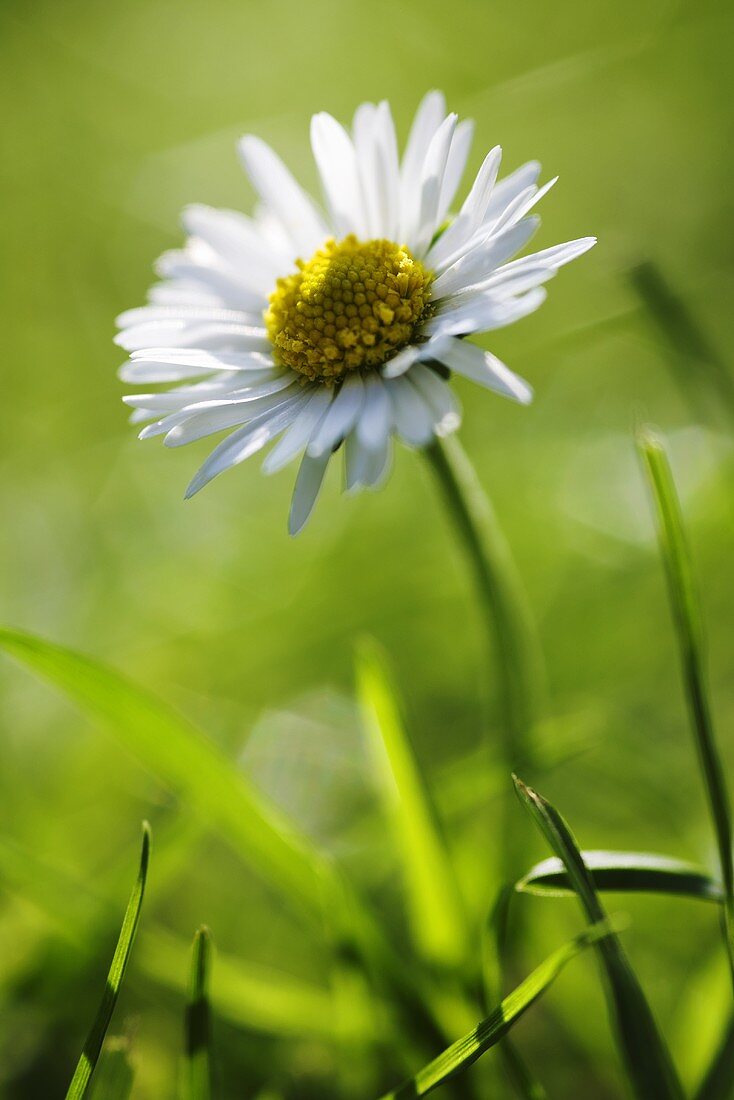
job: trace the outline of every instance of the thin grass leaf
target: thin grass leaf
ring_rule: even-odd
[[[722,885],[703,869],[690,862],[651,853],[600,851],[581,851],[582,858],[597,891],[640,892],[666,894],[717,902],[723,901]],[[561,897],[576,893],[562,861],[554,856],[535,865],[516,884],[515,891],[537,895]]]
[[[453,1044],[401,1086],[385,1095],[381,1100],[405,1100],[425,1095],[466,1069],[503,1037],[514,1024],[549,987],[569,961],[591,944],[602,940],[613,932],[615,925],[607,919],[587,928],[572,940],[557,950],[535,969],[493,1012],[468,1034]]]
[[[609,1001],[621,1056],[637,1100],[683,1100],[683,1092],[670,1056],[639,983],[617,936],[613,935],[600,941],[598,950],[608,979]],[[595,890],[593,880],[585,865],[578,846],[566,823],[558,812],[536,792],[514,777],[517,792],[552,849],[563,864],[588,920],[595,923],[605,919],[606,914]]]
[[[431,963],[453,968],[464,962],[468,945],[468,935],[462,901],[447,849],[440,831],[431,799],[422,777],[401,717],[400,707],[381,652],[375,642],[364,640],[358,648],[356,656],[357,694],[380,797],[391,824],[405,885],[408,915],[413,939],[420,953]]]
[[[724,935],[732,978],[734,982],[734,865],[732,851],[732,817],[729,796],[714,732],[705,671],[703,629],[679,501],[666,452],[662,442],[651,429],[638,431],[637,446],[643,461],[655,508],[659,542],[667,579],[669,594],[680,651],[685,691],[717,845],[724,896]]]
[[[95,1019],[86,1041],[66,1096],[66,1100],[81,1100],[86,1096],[91,1076],[97,1063],[118,996],[129,958],[139,921],[147,875],[150,846],[150,828],[146,821],[143,826],[143,835],[139,871],[128,904],[108,975],[105,990]]]
[[[130,1056],[131,1041],[125,1036],[112,1036],[105,1040],[100,1058],[91,1088],[91,1100],[129,1100],[134,1082],[134,1071]]]
[[[0,647],[62,690],[68,697],[97,720],[101,720],[135,757],[214,828],[299,910],[321,922],[331,874],[330,865],[304,837],[298,835],[282,815],[264,799],[226,757],[190,723],[165,704],[101,664],[65,648],[17,631],[0,630]]]
[[[203,926],[195,934],[192,952],[189,1001],[186,1008],[185,1025],[185,1058],[182,1100],[211,1100],[211,1015],[208,990],[211,959],[211,936],[207,927]]]

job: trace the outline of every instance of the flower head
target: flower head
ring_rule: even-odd
[[[149,305],[121,314],[117,343],[131,353],[120,375],[128,383],[173,383],[172,388],[125,397],[136,422],[147,421],[140,438],[162,434],[170,447],[234,428],[207,458],[186,491],[189,497],[220,473],[275,441],[262,466],[269,473],[301,455],[289,522],[292,534],[301,529],[311,512],[331,454],[344,448],[347,489],[378,485],[389,465],[393,436],[416,448],[460,426],[459,406],[447,379],[452,371],[524,404],[532,398],[531,388],[494,356],[462,338],[502,327],[537,309],[545,297],[543,285],[563,265],[596,243],[589,236],[513,260],[534,234],[539,218],[530,211],[555,181],[538,188],[539,165],[532,161],[497,183],[501,152],[497,146],[486,157],[456,217],[448,218],[469,151],[473,127],[446,113],[443,95],[432,91],[420,104],[401,160],[388,103],[361,105],[350,134],[327,113],[314,116],[310,138],[325,197],[325,214],[302,189],[276,154],[256,136],[246,136],[240,143],[241,160],[262,201],[252,217],[198,205],[185,209],[183,220],[188,236],[184,249],[164,254],[157,267],[162,280],[150,290]]]

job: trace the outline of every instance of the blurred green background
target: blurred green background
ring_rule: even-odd
[[[209,443],[172,452],[136,441],[120,401],[112,318],[144,299],[156,255],[179,242],[178,211],[191,200],[247,209],[254,198],[236,163],[234,140],[248,130],[269,140],[310,187],[316,186],[307,140],[310,113],[325,108],[346,122],[362,99],[390,99],[402,139],[419,98],[431,87],[444,88],[451,109],[477,120],[470,170],[499,141],[506,171],[535,156],[561,182],[543,204],[539,247],[594,232],[600,246],[554,280],[544,309],[486,344],[534,384],[537,400],[526,410],[458,381],[466,412],[462,435],[512,546],[541,634],[548,671],[547,742],[555,746],[555,766],[529,777],[564,810],[584,846],[659,850],[712,863],[713,849],[684,708],[665,590],[631,431],[649,417],[666,432],[684,504],[706,612],[715,714],[726,758],[734,761],[732,409],[724,406],[704,357],[677,356],[628,274],[639,261],[653,261],[727,363],[733,336],[731,6],[720,0],[621,0],[615,4],[562,0],[431,0],[369,3],[110,0],[105,4],[1,0],[0,83],[6,154],[0,167],[3,336],[0,618],[105,660],[188,713],[373,895],[401,944],[405,934],[389,836],[370,791],[353,701],[352,640],[366,631],[380,638],[395,664],[417,753],[436,791],[462,882],[479,909],[492,898],[497,799],[513,799],[508,781],[470,785],[460,760],[497,736],[491,718],[495,694],[469,577],[421,457],[401,450],[386,491],[342,499],[334,471],[306,533],[292,541],[284,530],[293,470],[267,480],[250,461],[184,505],[182,492]],[[157,840],[143,925],[113,1029],[130,1037],[138,1100],[175,1096],[183,998],[170,979],[186,970],[189,938],[202,920],[212,926],[218,952],[326,987],[326,945],[303,930],[228,848],[109,738],[19,668],[3,660],[0,670],[0,829],[6,884],[0,891],[0,1096],[25,1099],[63,1094],[99,992],[136,859],[140,819],[150,817]],[[726,1006],[726,976],[713,911],[694,902],[623,898],[634,921],[625,941],[689,1084],[701,1072]],[[215,1017],[221,1097],[369,1095],[401,1078],[404,1065],[364,1071],[363,1086],[340,1085],[339,1054],[327,1036],[338,1020],[274,1035],[231,1004]],[[593,959],[583,957],[517,1029],[518,1041],[554,1096],[614,1097],[624,1094]],[[574,903],[522,898],[527,969],[581,924]],[[519,806],[515,824],[530,861],[547,854]],[[112,902],[109,922],[80,903],[74,881]],[[15,876],[12,866],[33,858],[40,870]],[[170,966],[162,964],[161,928],[169,932]]]

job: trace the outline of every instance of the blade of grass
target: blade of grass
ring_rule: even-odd
[[[608,919],[586,928],[583,932],[557,950],[535,969],[493,1012],[468,1034],[453,1044],[401,1086],[385,1095],[381,1100],[406,1100],[427,1094],[467,1068],[502,1038],[514,1024],[548,988],[569,961],[591,944],[601,941],[612,933],[614,926]]]
[[[104,994],[66,1095],[66,1100],[81,1100],[86,1096],[90,1079],[96,1065],[117,1000],[138,926],[147,876],[150,845],[150,827],[144,822],[139,871],[128,904],[108,975]]]
[[[422,777],[403,723],[396,692],[391,682],[383,655],[374,641],[364,639],[357,649],[356,660],[357,694],[381,800],[390,821],[400,859],[412,936],[418,950],[429,963],[454,969],[465,961],[468,944],[466,921],[458,886],[429,794]]]
[[[101,720],[138,760],[205,820],[212,824],[259,872],[263,878],[274,884],[299,912],[305,912],[321,924],[330,877],[330,865],[305,838],[298,835],[282,815],[264,799],[226,757],[192,725],[168,706],[105,666],[68,649],[16,631],[0,630],[0,647],[48,680],[97,720]]]
[[[617,936],[613,935],[600,941],[598,949],[608,981],[610,1005],[621,1055],[637,1100],[683,1100],[683,1092],[670,1056],[639,983]],[[514,777],[515,786],[521,801],[527,808],[549,845],[563,864],[588,920],[595,923],[605,919],[606,914],[595,890],[591,875],[585,865],[577,844],[567,825],[559,813],[535,791]]]
[[[195,933],[192,952],[189,1001],[187,1006],[185,1020],[185,1058],[182,1100],[211,1100],[211,1016],[208,991],[211,960],[211,936],[208,928],[202,926]]]
[[[659,437],[651,429],[641,429],[637,436],[637,446],[643,461],[655,508],[660,548],[663,560],[680,652],[685,691],[716,840],[724,895],[724,938],[734,982],[734,865],[732,853],[732,818],[729,797],[714,732],[705,672],[703,631],[680,505],[665,448]]]
[[[650,853],[603,851],[583,851],[581,855],[586,868],[590,873],[595,889],[601,891],[644,892],[675,895],[709,901],[722,902],[723,891],[720,883],[709,875],[704,869],[686,861]],[[562,861],[554,856],[535,865],[516,884],[515,891],[543,896],[567,896],[575,891]]]

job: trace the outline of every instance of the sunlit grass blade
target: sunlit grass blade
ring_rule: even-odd
[[[226,757],[192,725],[171,708],[105,666],[68,649],[20,632],[0,629],[0,647],[52,683],[96,719],[101,721],[154,775],[211,825],[299,910],[321,921],[331,872],[329,864],[306,839],[297,834],[281,814],[263,798]]]
[[[101,1055],[90,1091],[91,1100],[129,1100],[134,1085],[134,1071],[130,1057],[130,1040],[124,1036],[112,1036],[105,1040]]]
[[[610,1006],[623,1062],[636,1097],[640,1100],[683,1100],[683,1092],[667,1048],[660,1034],[647,1001],[617,936],[613,935],[600,941],[598,949],[608,981]],[[596,892],[593,880],[583,861],[578,845],[561,815],[542,797],[515,777],[517,792],[552,849],[563,864],[588,920],[595,923],[605,919],[606,913]]]
[[[548,988],[569,961],[590,944],[601,941],[612,933],[614,925],[608,920],[604,920],[586,929],[552,954],[542,963],[485,1019],[471,1032],[453,1044],[401,1086],[385,1095],[382,1100],[404,1100],[425,1095],[466,1069],[505,1035],[515,1023]]]
[[[702,325],[686,301],[669,282],[658,265],[647,260],[629,271],[630,279],[664,341],[677,382],[697,413],[702,411],[707,417],[718,407],[724,407],[730,416],[734,411],[734,387],[727,363],[713,345]]]
[[[418,767],[402,718],[399,703],[380,650],[374,642],[365,640],[358,647],[356,658],[357,693],[380,797],[390,822],[399,854],[412,936],[419,951],[429,962],[449,967],[460,965],[466,957],[468,937],[462,902],[448,853],[436,819],[433,804]]]
[[[86,1096],[91,1076],[97,1063],[118,996],[129,958],[139,921],[147,876],[150,846],[150,827],[144,822],[141,854],[138,875],[130,897],[108,975],[105,990],[96,1016],[86,1041],[66,1096],[66,1100],[81,1100]]]
[[[542,694],[543,662],[536,631],[510,551],[488,498],[458,440],[451,436],[427,446],[425,453],[437,478],[445,501],[463,543],[473,571],[480,598],[480,605],[498,672],[497,677],[501,705],[500,728],[505,766],[510,768],[527,759],[532,750],[532,736]]]
[[[597,891],[641,892],[667,894],[718,902],[723,901],[722,885],[703,869],[690,862],[651,853],[603,851],[583,851],[581,855]],[[519,892],[549,896],[566,896],[575,892],[563,863],[559,858],[552,857],[535,865],[517,882],[515,889]]]
[[[185,1060],[183,1078],[182,1100],[211,1100],[211,1015],[208,990],[211,961],[211,936],[208,928],[202,926],[195,934],[192,952],[189,1001],[186,1009],[185,1026]]]
[[[717,1051],[700,1085],[695,1094],[694,1100],[730,1100],[734,1092],[734,1017],[732,1017],[723,1036]]]
[[[667,456],[662,441],[651,429],[638,431],[637,444],[643,461],[654,502],[660,547],[668,583],[669,594],[680,651],[685,691],[716,839],[724,896],[724,929],[730,967],[734,981],[734,866],[732,852],[732,819],[730,802],[721,760],[715,738],[705,671],[703,629],[680,505]]]

